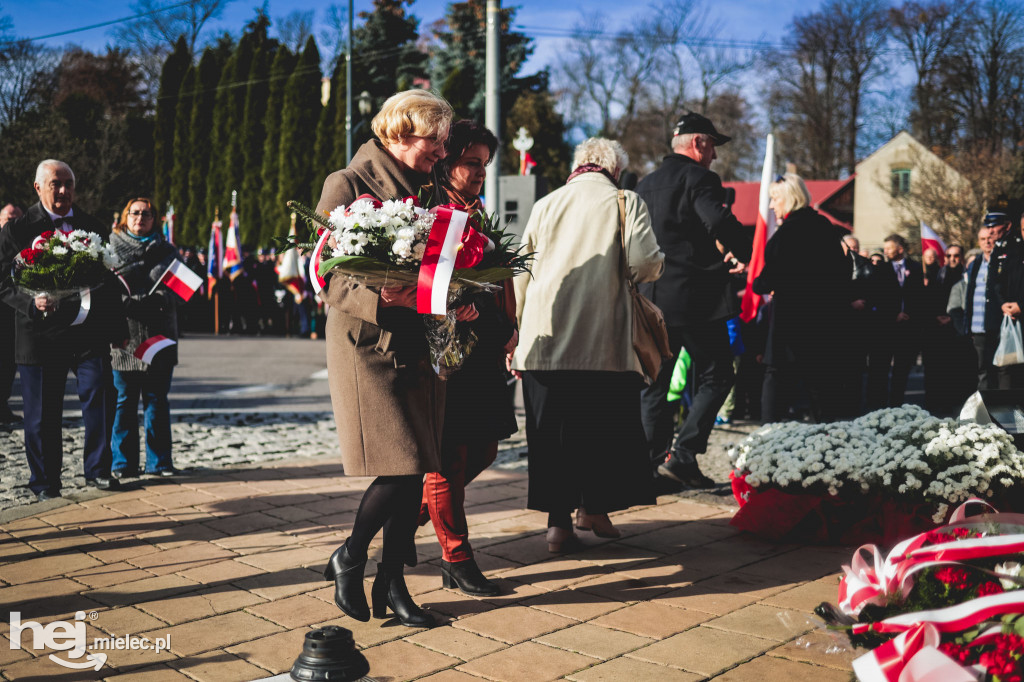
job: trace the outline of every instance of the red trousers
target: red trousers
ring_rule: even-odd
[[[473,555],[468,536],[468,524],[465,512],[465,487],[491,464],[496,458],[498,442],[494,442],[455,446],[454,451],[444,453],[441,472],[427,474],[424,479],[423,494],[420,517],[421,523],[425,523],[428,513],[442,549],[443,560],[454,563],[471,559]]]

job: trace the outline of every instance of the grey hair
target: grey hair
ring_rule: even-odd
[[[710,139],[710,136],[704,133],[684,133],[673,137],[670,144],[672,150],[674,151],[680,148],[687,148],[691,145],[692,141],[698,138],[705,138]]]
[[[46,176],[46,169],[52,167],[60,168],[67,170],[70,175],[73,182],[76,182],[75,174],[68,164],[62,161],[54,159],[46,159],[37,166],[34,182],[41,185],[44,181]]]
[[[573,169],[585,164],[597,164],[614,175],[619,171],[627,167],[629,160],[628,156],[622,146],[618,141],[597,137],[593,137],[585,140],[576,147],[574,154]]]

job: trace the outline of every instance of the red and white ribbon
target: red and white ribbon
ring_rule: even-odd
[[[447,297],[449,287],[455,268],[458,251],[462,244],[463,234],[467,227],[468,213],[446,207],[438,207],[430,211],[436,215],[420,266],[417,291],[417,312],[424,314],[445,315],[447,311]]]
[[[986,621],[1008,613],[1024,613],[1024,589],[1007,592],[977,598],[964,603],[940,609],[913,612],[897,615],[884,620],[872,623],[857,623],[852,626],[852,633],[861,634],[870,631],[885,633],[904,632],[922,623],[931,623],[941,632],[959,632]]]
[[[91,297],[89,288],[80,289],[79,295],[80,301],[80,307],[75,319],[71,322],[71,326],[75,326],[84,323],[87,318],[91,308]]]
[[[857,616],[866,604],[884,605],[891,595],[906,597],[913,585],[913,576],[925,568],[956,563],[968,560],[1024,551],[1024,535],[1007,535],[956,540],[947,543],[927,545],[929,533],[923,533],[907,539],[896,545],[884,559],[875,545],[864,545],[855,551],[850,565],[843,567],[845,574],[839,585],[839,607],[846,615]],[[982,504],[995,512],[994,508],[978,499],[972,498],[958,507],[950,517],[951,523],[930,532],[934,533],[967,522],[966,510],[969,505]]]
[[[860,682],[976,682],[977,677],[938,649],[942,635],[934,625],[923,623],[891,640],[853,661],[853,668]]]
[[[322,259],[322,255],[333,231],[323,228],[309,261],[309,279],[315,295],[319,294],[325,286],[325,280],[319,273],[319,267]]]
[[[149,338],[142,342],[134,352],[134,356],[146,364],[152,364],[154,357],[161,351],[171,346],[175,346],[177,342],[162,335],[158,335]]]

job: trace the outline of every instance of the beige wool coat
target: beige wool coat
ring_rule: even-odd
[[[379,290],[341,277],[332,277],[320,295],[330,307],[325,332],[329,384],[345,474],[355,476],[410,475],[440,470],[440,445],[444,415],[444,386],[430,365],[423,325],[419,315],[411,309],[379,306]],[[340,205],[348,205],[363,193],[384,200],[416,195],[427,176],[406,171],[374,139],[361,146],[347,168],[331,174],[325,181],[317,211],[330,211]]]
[[[617,187],[602,173],[590,172],[576,177],[535,204],[523,235],[524,252],[536,252],[531,274],[518,275],[514,282],[521,336],[513,360],[513,368],[523,371],[576,370],[607,371],[642,371],[632,346],[632,310],[627,285],[622,275]],[[662,274],[664,257],[657,243],[645,203],[636,193],[626,190],[625,195],[625,231],[628,269],[635,282],[654,281]]]

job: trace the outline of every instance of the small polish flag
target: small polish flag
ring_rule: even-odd
[[[152,364],[153,359],[161,350],[176,345],[176,341],[160,335],[149,338],[142,342],[134,352],[134,356],[147,364]]]
[[[945,252],[947,248],[946,245],[939,235],[928,225],[922,221],[920,222],[921,240],[922,255],[930,248],[937,252],[937,261],[940,267],[944,265]]]
[[[158,281],[163,283],[187,302],[203,284],[203,279],[180,260],[174,260]]]

